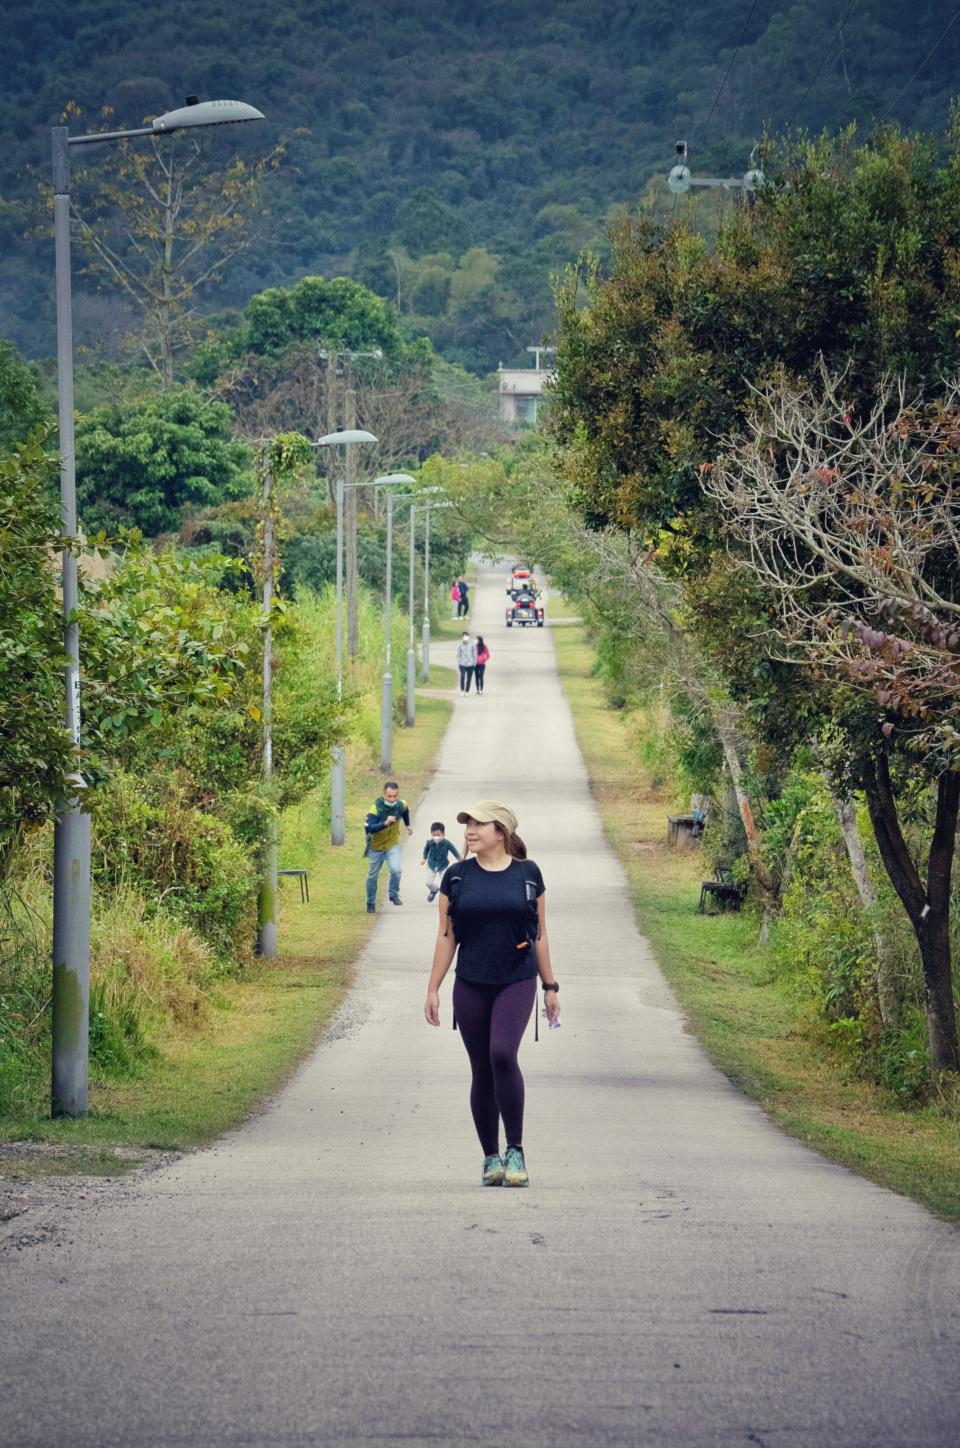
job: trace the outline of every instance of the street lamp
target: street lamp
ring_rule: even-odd
[[[57,815],[54,832],[52,1042],[52,1115],[74,1117],[84,1114],[88,1106],[90,852],[90,819],[78,802],[86,783],[76,770],[67,777],[76,794]],[[167,134],[183,129],[265,119],[260,111],[245,103],[233,101],[198,102],[191,97],[186,106],[158,117],[149,127],[71,137],[66,127],[53,127],[52,135],[57,331],[61,518],[65,538],[77,537],[74,423],[74,397],[70,237],[70,147]],[[68,547],[62,554],[62,588],[65,664],[65,725],[74,750],[80,747],[80,682],[77,557]]]
[[[343,689],[343,549],[345,481],[341,467],[336,481],[336,649],[338,701],[342,701]],[[331,841],[334,846],[345,844],[345,750],[341,744],[333,749],[331,792]],[[342,429],[325,435],[316,440],[315,447],[336,446],[346,448],[353,444],[364,443],[375,443],[379,440],[373,433],[360,429]]]
[[[434,501],[428,497],[423,509],[425,516],[424,570],[424,607],[421,643],[421,681],[425,684],[429,682],[431,625],[430,618],[430,522],[431,510],[437,508],[448,508],[454,505],[450,500]],[[439,487],[424,490],[421,496],[444,491]]]
[[[385,637],[385,664],[382,679],[381,702],[381,770],[388,773],[392,767],[392,733],[393,683],[391,668],[392,549],[393,539],[393,513],[396,496],[392,491],[387,494],[386,569],[384,615]],[[415,479],[407,473],[391,473],[375,478],[373,486],[391,487],[415,484]]]

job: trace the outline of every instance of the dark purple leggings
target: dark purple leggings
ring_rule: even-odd
[[[524,1098],[524,1083],[517,1059],[520,1043],[536,1000],[536,977],[505,986],[474,984],[457,977],[453,988],[452,1001],[458,1027],[470,1059],[472,1074],[470,1101],[474,1122],[485,1157],[499,1153],[499,1118],[503,1119],[506,1145],[522,1145]]]

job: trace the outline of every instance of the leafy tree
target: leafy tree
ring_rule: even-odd
[[[414,258],[429,252],[444,250],[457,255],[467,247],[468,234],[462,218],[455,209],[447,205],[430,189],[422,187],[414,191],[400,206],[397,214],[395,232],[396,241]]]
[[[318,346],[348,351],[382,351],[390,363],[399,361],[404,351],[397,315],[390,305],[363,286],[347,278],[305,276],[293,288],[271,288],[252,297],[245,308],[240,324],[209,336],[197,352],[190,371],[197,380],[210,385],[233,364],[248,356],[260,359],[277,359],[298,346],[310,344],[315,351]]]
[[[81,520],[88,533],[102,529],[115,533],[120,526],[134,527],[151,536],[176,531],[189,508],[210,506],[248,493],[253,486],[247,447],[230,439],[231,412],[225,404],[205,399],[190,389],[178,389],[135,405],[101,407],[79,419],[76,428],[78,503]]]
[[[64,776],[71,767],[71,745],[63,725],[63,627],[52,556],[61,545],[59,510],[52,485],[56,475],[56,460],[48,455],[37,437],[0,458],[0,879],[5,878],[21,833],[50,818],[64,798]]]
[[[0,338],[0,453],[15,443],[24,441],[31,431],[49,421],[49,415],[43,403],[31,369],[22,361],[12,343]]]

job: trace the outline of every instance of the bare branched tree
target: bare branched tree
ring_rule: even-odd
[[[907,396],[902,383],[887,383],[868,413],[856,418],[841,393],[843,380],[823,374],[822,387],[762,393],[747,442],[728,445],[704,479],[705,490],[719,502],[728,533],[740,545],[745,564],[773,601],[779,622],[769,643],[775,656],[809,664],[825,675],[870,692],[883,708],[907,721],[918,743],[951,753],[960,749],[960,540],[960,384],[950,384],[942,400],[928,410]]]
[[[490,446],[497,420],[453,399],[437,397],[429,376],[416,369],[404,372],[368,362],[352,370],[349,382],[357,424],[372,431],[380,439],[377,448],[358,450],[355,461],[357,482],[392,467],[415,462],[437,447],[449,452]],[[331,372],[328,356],[319,354],[314,343],[288,349],[279,359],[248,356],[221,373],[215,392],[233,407],[241,436],[254,438],[297,429],[312,437],[330,430],[331,400],[336,413],[345,380]]]
[[[279,167],[286,147],[283,141],[251,166],[238,157],[218,171],[206,164],[209,152],[201,138],[184,132],[139,144],[121,143],[99,164],[78,173],[73,222],[88,274],[123,294],[141,320],[139,345],[165,388],[172,386],[176,353],[194,338],[197,294],[220,279],[231,261],[258,241],[263,222],[262,185],[268,174]]]

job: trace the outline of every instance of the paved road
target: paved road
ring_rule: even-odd
[[[431,790],[418,809],[400,910],[384,911],[362,963],[357,987],[337,1026],[271,1108],[217,1145],[151,1177],[135,1197],[82,1219],[69,1243],[19,1256],[3,1268],[0,1442],[44,1445],[315,1444],[700,1445],[804,1448],[951,1445],[960,1441],[960,1236],[916,1207],[829,1164],[777,1131],[710,1066],[689,1034],[632,918],[622,874],[604,841],[554,667],[550,630],[505,631],[500,574],[482,584],[476,618],[493,648],[486,696],[459,699]],[[511,801],[546,881],[565,1025],[522,1049],[528,1085],[527,1148],[533,1186],[526,1192],[479,1188],[480,1155],[468,1116],[466,1059],[444,995],[445,1029],[431,1032],[420,1016],[434,928],[414,863],[433,816],[447,820],[479,794]]]

